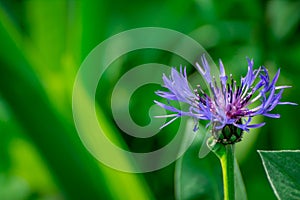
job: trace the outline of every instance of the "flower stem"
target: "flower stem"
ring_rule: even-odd
[[[223,180],[224,196],[224,200],[234,200],[235,198],[235,188],[234,165],[235,160],[234,153],[234,145],[225,145],[225,152],[220,158],[223,176]]]
[[[219,159],[221,163],[223,178],[224,199],[225,200],[235,200],[235,173],[234,175],[235,170],[234,167],[235,163],[234,148],[234,144],[232,144],[224,145],[220,143],[216,143],[216,141],[212,137],[208,139],[207,143],[210,148],[215,154]]]

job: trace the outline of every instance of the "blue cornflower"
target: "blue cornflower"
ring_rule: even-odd
[[[164,127],[171,123],[178,118],[184,116],[190,116],[196,121],[194,131],[198,130],[198,120],[209,120],[207,127],[212,125],[212,134],[218,142],[225,144],[234,143],[240,141],[244,130],[248,132],[251,128],[257,128],[265,125],[265,122],[257,124],[250,124],[253,117],[260,115],[273,118],[280,118],[279,114],[270,113],[278,104],[285,104],[296,105],[295,103],[287,102],[280,102],[283,90],[291,86],[275,86],[281,70],[278,70],[273,79],[270,81],[268,70],[263,66],[253,70],[254,61],[247,58],[248,64],[248,71],[246,76],[241,78],[239,86],[230,73],[230,79],[225,73],[225,69],[220,59],[220,70],[219,83],[216,78],[211,76],[210,67],[204,55],[201,57],[202,66],[196,62],[196,67],[208,85],[211,95],[206,94],[199,84],[194,91],[190,86],[187,79],[186,69],[181,67],[179,72],[174,68],[171,69],[171,74],[168,78],[164,73],[163,77],[164,87],[169,91],[157,91],[156,94],[168,100],[168,105],[157,101],[155,103],[165,109],[174,113],[157,117],[165,118],[174,118],[162,126]],[[190,106],[187,111],[181,110],[174,107],[170,104],[170,100],[186,103]]]

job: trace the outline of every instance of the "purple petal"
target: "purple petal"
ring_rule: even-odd
[[[192,89],[191,89],[187,80],[186,73],[186,69],[182,70],[182,68],[180,68],[180,74],[175,68],[171,68],[171,76],[168,78],[164,73],[163,77],[164,87],[168,89],[169,91],[170,92],[159,91],[156,93],[160,96],[167,99],[171,100],[175,100],[187,103],[191,105],[195,101],[196,97]]]
[[[162,97],[166,99],[173,100],[178,100],[176,96],[176,95],[173,94],[168,92],[160,91],[156,91],[155,94],[157,94],[157,95]]]
[[[180,118],[178,117],[180,116],[176,117],[172,119],[160,127],[160,129],[161,129],[167,126],[173,122],[177,119]]]
[[[198,62],[196,62],[196,66],[198,70],[202,76],[206,81],[207,83],[211,83],[212,81],[211,75],[210,72],[210,68],[207,61],[205,57],[205,55],[204,53],[201,57],[201,62],[202,60],[203,69],[201,66]]]
[[[293,86],[276,86],[275,88],[276,90],[281,89],[291,88]]]
[[[174,112],[180,113],[181,111],[171,106],[169,106],[167,105],[162,103],[155,100],[153,101],[159,106],[167,110]]]
[[[248,132],[249,130],[247,127],[247,125],[241,124],[233,123],[233,125],[243,130]]]
[[[255,124],[247,125],[247,128],[258,128],[263,126],[267,123],[264,122],[263,123]]]
[[[298,104],[297,103],[289,102],[279,102],[278,105],[292,105],[297,106]]]
[[[179,115],[177,114],[169,114],[169,115],[155,116],[153,117],[156,118],[165,118],[176,117]]]
[[[274,114],[266,113],[262,115],[264,115],[264,116],[272,118],[280,118],[280,114]]]
[[[275,87],[275,85],[279,77],[280,73],[280,69],[279,68],[273,79],[270,85],[270,87]]]
[[[269,96],[266,102],[265,103],[265,107],[269,105],[273,99],[273,97],[275,93],[275,87],[273,87]]]

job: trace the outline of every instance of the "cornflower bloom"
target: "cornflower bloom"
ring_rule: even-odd
[[[157,91],[156,94],[166,99],[169,103],[165,104],[157,101],[155,103],[165,109],[173,112],[173,114],[158,116],[160,118],[173,118],[161,127],[165,127],[180,117],[185,116],[191,117],[196,121],[194,131],[198,130],[198,120],[209,120],[207,127],[212,125],[211,133],[218,142],[225,144],[232,144],[242,140],[243,131],[248,131],[252,128],[257,128],[265,125],[265,122],[257,124],[251,124],[252,118],[260,115],[272,118],[278,118],[281,116],[270,112],[278,105],[283,104],[298,105],[290,102],[280,102],[283,90],[291,86],[275,86],[280,74],[280,68],[271,81],[267,70],[263,65],[257,69],[253,69],[254,61],[247,58],[248,64],[248,71],[245,77],[241,77],[240,85],[234,80],[231,73],[228,79],[221,59],[219,62],[220,68],[220,73],[218,83],[215,77],[211,75],[210,67],[204,55],[201,57],[202,65],[196,62],[196,67],[206,82],[210,91],[210,95],[204,92],[199,84],[195,90],[191,88],[187,79],[186,69],[181,67],[179,72],[174,68],[171,69],[171,74],[168,78],[164,73],[163,77],[164,87],[169,91]],[[186,103],[190,108],[186,111],[178,109],[171,105],[170,100]]]

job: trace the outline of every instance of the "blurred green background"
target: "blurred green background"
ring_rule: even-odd
[[[231,0],[227,1],[205,0],[157,1],[123,1],[119,0],[103,1],[68,1],[16,0],[8,1],[0,0],[0,200],[31,199],[175,199],[174,182],[175,163],[158,171],[142,174],[130,174],[116,171],[105,166],[93,158],[83,146],[76,132],[72,116],[72,89],[74,80],[81,63],[91,50],[102,41],[119,32],[133,28],[149,26],[170,28],[191,36],[201,44],[215,60],[221,58],[227,70],[239,76],[246,73],[246,55],[254,59],[257,67],[265,64],[273,75],[281,67],[280,83],[294,86],[284,92],[283,99],[299,103],[300,84],[298,83],[300,70],[300,1],[273,0],[269,1],[247,0],[243,1]],[[267,121],[267,125],[246,135],[244,140],[238,144],[237,154],[249,199],[275,199],[256,150],[300,149],[300,137],[298,123],[299,107],[279,106],[275,112],[281,113],[281,119],[257,119]],[[163,63],[168,65],[179,66],[181,62],[170,63],[173,55],[159,50],[143,50],[130,53],[117,60],[105,74],[95,97],[99,107],[99,120],[108,125],[110,135],[125,148],[135,151],[146,152],[162,147],[170,141],[177,127],[176,123],[150,139],[137,139],[130,137],[118,130],[113,120],[110,107],[110,96],[115,83],[129,69],[140,64],[152,62]],[[154,91],[160,88],[157,84],[141,87],[133,96],[130,106],[132,117],[140,126],[149,123],[148,110],[155,98]],[[188,199],[196,199],[201,197],[194,196]],[[199,159],[195,153],[195,163]],[[202,168],[194,169],[195,173]]]

